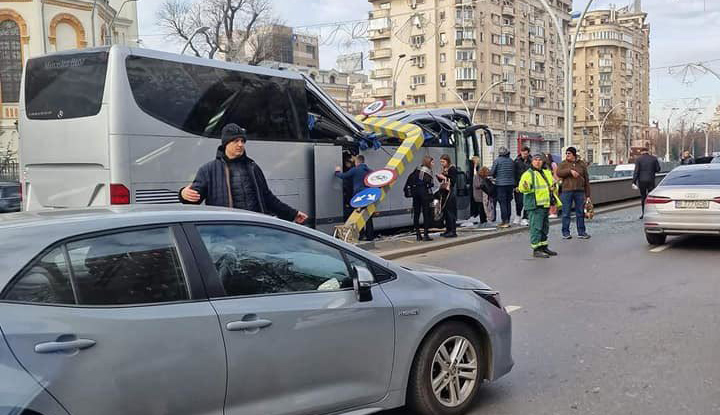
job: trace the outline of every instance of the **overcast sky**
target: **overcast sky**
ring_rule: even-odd
[[[651,68],[657,68],[691,62],[718,60],[707,65],[715,71],[720,73],[720,0],[643,0],[643,10],[647,12],[651,30]],[[276,13],[290,26],[301,27],[305,31],[319,35],[330,44],[321,48],[321,68],[332,68],[339,53],[366,51],[370,46],[362,40],[349,41],[345,33],[354,29],[354,23],[336,24],[338,22],[350,22],[366,19],[371,6],[366,0],[273,0]],[[720,105],[720,80],[709,74],[699,77],[690,85],[683,84],[681,75],[670,76],[667,69],[651,70],[651,121],[666,120],[670,107],[686,108],[696,106],[698,101],[704,109],[701,119],[709,117],[715,106]],[[163,0],[139,0],[140,36],[145,47],[170,51],[179,51],[182,45],[166,40],[156,22],[156,12]],[[593,8],[608,8],[611,3],[622,7],[632,0],[594,0]],[[574,10],[581,10],[588,0],[574,0]]]

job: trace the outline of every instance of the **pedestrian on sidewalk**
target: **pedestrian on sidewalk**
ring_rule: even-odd
[[[216,158],[200,167],[193,182],[179,191],[179,201],[184,204],[194,204],[198,205],[204,202],[207,206],[216,206],[240,209],[266,214],[272,214],[282,219],[302,224],[309,218],[307,214],[292,208],[278,199],[270,190],[265,177],[261,169],[253,160],[248,157],[246,150],[247,133],[245,129],[232,123],[223,127],[221,134],[221,144],[218,148]]]
[[[661,171],[661,167],[658,158],[650,154],[648,148],[641,148],[641,156],[636,160],[633,178],[633,183],[640,191],[642,200],[641,205],[642,212],[640,217],[640,221],[644,218],[645,206],[647,195],[655,188],[656,182],[656,174]]]
[[[434,177],[433,169],[434,165],[433,157],[425,156],[421,165],[416,168],[410,175],[407,180],[405,186],[405,194],[411,196],[413,200],[413,223],[417,240],[431,241],[433,240],[429,235],[429,228],[433,218],[430,205],[433,197]],[[423,217],[424,234],[421,237],[419,220],[421,212]]]
[[[474,187],[479,188],[482,192],[483,209],[489,223],[494,223],[496,220],[496,195],[497,197],[496,187],[490,176],[490,169],[484,166],[480,168],[474,182]]]
[[[526,146],[523,146],[520,151],[520,155],[516,157],[514,162],[515,176],[515,185],[514,196],[516,211],[516,216],[513,223],[516,225],[528,226],[527,213],[523,211],[523,202],[524,196],[517,188],[520,178],[527,170],[531,168],[531,163],[530,148]]]
[[[572,239],[570,231],[571,214],[573,210],[573,204],[576,217],[578,238],[583,239],[589,239],[590,235],[586,232],[584,207],[587,202],[590,201],[591,195],[589,176],[589,172],[585,162],[578,159],[576,147],[568,147],[566,151],[566,158],[558,167],[557,175],[562,181],[562,188],[561,199],[563,207],[562,212],[562,233],[564,239]]]
[[[336,166],[335,171],[335,176],[341,179],[352,181],[353,190],[353,196],[366,189],[365,182],[365,177],[372,171],[365,163],[365,157],[362,155],[357,155],[354,159],[354,166],[345,172],[344,173],[340,166]],[[374,240],[374,226],[372,217],[370,217],[361,232],[360,239],[363,240],[370,241]]]
[[[543,154],[535,154],[532,159],[532,167],[524,173],[519,182],[518,188],[525,198],[524,203],[525,208],[528,212],[530,229],[530,244],[535,258],[547,258],[558,255],[549,248],[548,240],[549,230],[549,210],[552,205],[563,206],[557,195],[557,188],[550,170],[543,167],[544,159]]]
[[[515,179],[515,170],[513,161],[510,158],[510,151],[505,147],[500,147],[498,150],[499,157],[495,160],[491,169],[491,176],[495,178],[495,182],[497,194],[497,199],[500,205],[501,215],[501,223],[498,228],[506,228],[510,227],[511,209],[511,203],[516,182]]]
[[[457,205],[456,188],[458,169],[453,165],[449,155],[443,154],[440,159],[442,171],[437,177],[441,184],[440,188],[447,196],[445,207],[445,216],[446,232],[440,235],[447,238],[453,238],[457,237],[456,229],[457,223]]]
[[[472,179],[473,187],[473,191],[471,203],[471,219],[475,217],[478,219],[475,224],[479,227],[482,227],[487,221],[487,217],[483,201],[484,192],[482,190],[482,181],[480,175],[480,169],[481,169],[479,157],[473,157],[473,175]]]
[[[557,175],[558,164],[554,160],[554,156],[550,153],[544,153],[545,160],[544,168],[551,170],[558,189],[560,189],[560,181]],[[549,218],[554,219],[558,218],[558,210],[557,206],[551,206],[550,211]]]

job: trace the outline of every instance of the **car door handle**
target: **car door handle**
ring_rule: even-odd
[[[58,342],[50,342],[37,344],[35,347],[35,353],[52,353],[56,352],[80,350],[86,349],[91,347],[95,345],[96,341],[89,339],[75,339],[77,340]]]
[[[273,321],[262,319],[257,320],[247,321],[236,321],[227,323],[226,327],[228,331],[237,331],[258,329],[262,329],[267,327],[271,325]]]

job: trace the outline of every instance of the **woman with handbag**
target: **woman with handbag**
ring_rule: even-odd
[[[420,166],[409,175],[404,190],[405,196],[413,199],[413,223],[417,240],[430,241],[434,240],[429,235],[429,227],[433,220],[430,206],[433,196],[432,189],[434,185],[433,171],[434,160],[431,156],[425,156]],[[421,237],[419,220],[421,212],[423,217],[424,235]]]
[[[456,188],[458,169],[453,165],[449,155],[443,154],[440,159],[442,167],[442,173],[436,176],[440,182],[440,188],[442,192],[446,194],[447,199],[445,205],[445,218],[446,232],[440,235],[447,238],[452,238],[457,237],[456,229],[457,223],[457,207]]]
[[[471,181],[473,185],[473,189],[471,201],[471,216],[470,221],[480,227],[487,223],[487,218],[483,203],[483,192],[481,188],[481,181],[479,176],[480,164],[480,158],[476,156],[472,158],[473,170]]]
[[[496,221],[496,204],[497,206],[496,198],[497,194],[495,185],[492,181],[490,175],[490,169],[487,167],[481,167],[474,179],[474,188],[479,189],[482,193],[482,205],[488,222],[493,223]]]

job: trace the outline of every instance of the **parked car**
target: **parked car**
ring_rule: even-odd
[[[646,208],[644,218],[644,225],[647,242],[652,245],[660,245],[665,243],[667,235],[697,234],[720,235],[720,164],[698,164],[677,167],[666,176],[655,190],[651,192],[646,201]]]
[[[21,188],[19,183],[15,182],[0,182],[0,213],[13,212],[21,211]]]
[[[22,408],[44,415],[95,415],[165,413],[176,415],[217,414],[366,414],[409,404],[417,414],[462,414],[472,405],[482,381],[496,379],[511,371],[511,320],[496,291],[476,279],[431,269],[402,267],[316,231],[262,215],[204,207],[161,207],[137,205],[125,208],[24,212],[0,217],[0,329],[0,412],[7,414]]]
[[[616,166],[613,174],[612,178],[628,178],[628,177],[632,178],[634,173],[635,165],[633,164],[622,164]]]
[[[716,156],[712,159],[711,164],[720,164],[720,156]]]

